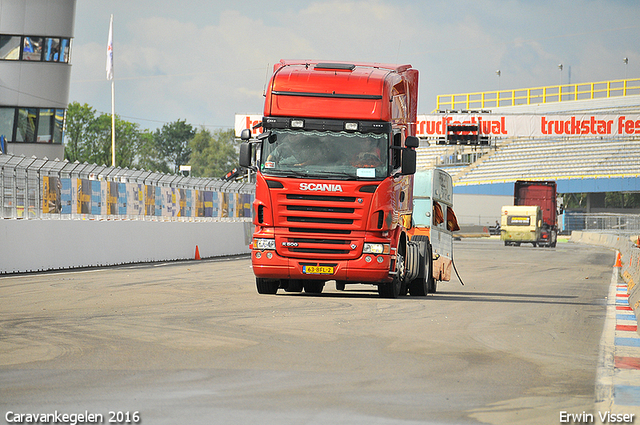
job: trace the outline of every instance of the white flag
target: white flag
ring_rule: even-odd
[[[113,80],[113,15],[111,15],[108,40],[107,52],[106,71],[108,80]]]

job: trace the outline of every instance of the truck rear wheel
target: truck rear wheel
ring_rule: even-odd
[[[276,294],[278,289],[280,285],[280,281],[278,280],[262,278],[256,278],[256,284],[257,290],[259,294],[272,294],[270,295]]]
[[[432,279],[432,254],[430,242],[428,236],[421,235],[417,235],[412,238],[412,242],[416,242],[419,243],[419,257],[420,266],[417,278],[410,282],[409,287],[409,292],[411,296],[426,296],[429,291],[429,279]]]
[[[432,247],[429,243],[428,252],[429,272],[426,277],[427,281],[427,285],[428,293],[436,293],[437,289],[437,280],[433,276],[433,258]]]

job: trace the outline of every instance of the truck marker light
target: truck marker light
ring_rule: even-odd
[[[303,128],[304,126],[304,121],[302,120],[291,120],[290,125],[291,128]]]
[[[275,239],[255,239],[253,242],[253,247],[254,249],[263,251],[266,250],[275,250],[276,248]]]
[[[344,129],[348,131],[357,131],[359,127],[359,124],[356,122],[346,122],[344,125]]]

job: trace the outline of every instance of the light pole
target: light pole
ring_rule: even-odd
[[[624,57],[623,60],[623,62],[625,66],[625,81],[627,78],[627,72],[629,59],[626,57]]]
[[[498,91],[500,91],[500,80],[501,72],[498,68],[498,70],[496,70],[496,74],[498,78]]]
[[[563,64],[558,64],[558,68],[560,72],[560,76],[559,93],[559,97],[558,101],[562,101],[562,78]]]

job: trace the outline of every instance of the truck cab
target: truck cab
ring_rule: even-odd
[[[396,298],[407,280],[414,277],[415,264],[407,264],[407,256],[415,254],[415,246],[409,248],[407,230],[410,226],[413,203],[413,177],[418,140],[415,136],[417,111],[417,92],[418,72],[407,65],[304,61],[283,61],[274,67],[274,72],[268,84],[260,135],[251,140],[250,128],[243,131],[239,165],[253,169],[256,173],[256,194],[253,206],[254,230],[252,248],[252,264],[259,293],[273,294],[278,291],[320,293],[327,281],[335,280],[337,288],[352,283],[376,284],[381,296]]]

